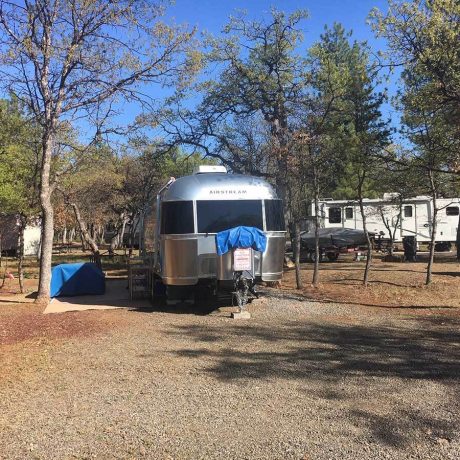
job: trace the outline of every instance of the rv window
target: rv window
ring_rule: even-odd
[[[329,223],[341,223],[342,219],[341,218],[341,208],[339,207],[330,207],[328,211]]]
[[[446,209],[446,215],[451,216],[458,216],[459,214],[459,207],[457,206],[448,206]]]
[[[409,218],[413,216],[412,210],[412,206],[410,205],[406,205],[408,206],[404,206],[404,217]]]
[[[249,226],[256,227],[263,230],[262,209],[262,204],[261,200],[205,200],[197,202],[198,233],[215,233],[238,226]]]
[[[282,200],[264,200],[265,207],[266,225],[266,231],[285,231],[285,223],[283,211]]]
[[[353,219],[353,208],[349,207],[348,207],[346,208],[345,209],[345,218],[348,219]]]
[[[179,201],[175,202],[163,202],[161,209],[161,234],[181,234],[194,233],[193,202],[191,201]]]

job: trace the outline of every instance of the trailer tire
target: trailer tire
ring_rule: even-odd
[[[314,251],[313,251],[309,253],[309,260],[314,263],[316,260],[316,256]],[[321,251],[320,250],[319,258],[319,262],[322,262],[323,260],[323,255]]]
[[[452,250],[452,244],[449,242],[437,242],[439,243],[435,243],[435,251],[438,252],[448,252]]]

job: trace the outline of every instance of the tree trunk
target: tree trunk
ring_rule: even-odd
[[[8,267],[8,257],[5,257],[5,266],[2,279],[2,284],[1,282],[0,289],[2,289],[4,287],[6,278],[7,277]]]
[[[24,253],[24,233],[27,222],[27,218],[21,214],[20,218],[19,235],[18,241],[19,243],[18,266],[18,276],[20,291],[21,294],[24,293],[24,273],[23,269]]]
[[[87,248],[87,246],[83,235],[81,231],[79,232],[81,243],[82,251],[85,252],[86,252]]]
[[[363,173],[359,181],[358,192],[360,211],[362,218],[363,226],[363,230],[365,234],[367,243],[367,253],[366,262],[363,279],[363,285],[368,286],[369,275],[372,257],[372,249],[371,240],[367,229],[367,225],[363,202],[363,198],[362,187],[364,183],[365,178],[365,174]]]
[[[65,225],[63,230],[62,237],[62,243],[63,245],[67,244],[67,228]]]
[[[145,211],[143,210],[140,214],[139,221],[140,219],[140,228],[138,233],[139,255],[142,257],[146,257],[145,244]]]
[[[296,279],[296,283],[297,289],[303,289],[303,284],[301,275],[300,258],[301,245],[300,238],[300,226],[298,220],[296,220],[293,225],[294,231],[294,257],[295,265]]]
[[[36,302],[41,303],[48,303],[50,298],[51,269],[54,231],[54,212],[51,200],[52,190],[50,183],[50,174],[52,151],[53,140],[49,131],[44,136],[42,141],[43,151],[43,159],[41,168],[40,195],[40,201],[42,212],[42,229],[41,248],[39,282],[38,292]]]
[[[431,234],[430,243],[429,258],[426,275],[426,285],[430,284],[432,280],[432,268],[434,261],[435,244],[437,233],[437,216],[438,212],[437,205],[437,194],[436,185],[434,179],[433,171],[429,170],[428,175],[429,175],[431,194],[432,192],[433,208],[433,212],[431,226]]]
[[[99,240],[101,245],[105,244],[105,226],[101,225],[103,226],[99,226],[99,228],[100,240]]]
[[[124,237],[127,221],[127,219],[124,215],[123,218],[121,230],[118,236],[118,244],[117,248],[120,249],[123,247]]]
[[[85,223],[81,215],[78,207],[76,203],[71,202],[70,205],[73,208],[75,217],[80,228],[80,233],[81,231],[82,238],[87,244],[90,248],[93,254],[96,265],[100,268],[102,268],[100,253],[98,246],[96,242],[92,237],[89,232]]]
[[[137,220],[135,226],[134,223],[134,218],[135,220],[134,216],[132,220],[131,219],[132,224],[130,230],[130,238],[129,236],[130,241],[129,254],[129,258],[131,258],[133,253],[135,241],[135,235],[139,221],[140,220]]]
[[[320,224],[319,215],[319,183],[316,171],[314,167],[314,184],[315,188],[314,195],[315,221],[315,255],[313,276],[312,283],[315,286],[317,286],[319,282],[320,246],[319,245],[319,228]]]
[[[459,263],[460,261],[460,215],[459,213],[459,218],[457,230],[456,239],[456,249],[457,259]]]
[[[390,246],[389,253],[392,258],[394,254],[394,241],[395,243],[397,229],[399,225],[401,213],[401,208],[400,206],[399,210],[400,213],[397,220],[396,221],[393,231],[391,231],[391,227],[389,232],[390,238]]]
[[[117,234],[113,236],[110,242],[108,250],[110,256],[113,257],[115,253],[115,249],[117,245],[118,234]]]
[[[71,228],[68,240],[70,244],[72,244],[75,238],[75,228]]]

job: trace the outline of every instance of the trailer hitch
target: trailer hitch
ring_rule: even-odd
[[[252,277],[244,276],[244,271],[238,271],[234,272],[233,279],[233,294],[237,301],[237,305],[240,309],[240,311],[243,311],[248,302],[249,294],[251,294],[258,299],[258,294],[255,289],[254,279]]]

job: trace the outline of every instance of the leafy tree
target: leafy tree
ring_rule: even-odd
[[[70,210],[79,228],[83,241],[92,251],[96,264],[101,265],[100,251],[96,228],[104,228],[107,222],[113,218],[113,209],[119,198],[117,192],[122,181],[122,177],[117,170],[117,157],[107,145],[99,144],[89,149],[85,149],[84,159],[79,158],[79,151],[75,152],[78,162],[73,158],[68,159],[70,163],[75,166],[62,180],[57,187],[62,194],[64,203]]]
[[[328,119],[325,133],[328,137],[327,146],[330,152],[328,156],[333,162],[335,170],[342,169],[343,173],[339,175],[340,179],[336,183],[335,188],[342,195],[359,201],[364,229],[368,243],[367,259],[363,282],[367,286],[372,253],[371,241],[366,226],[366,216],[364,211],[363,200],[371,190],[373,179],[372,175],[377,163],[376,156],[387,143],[390,132],[386,123],[382,120],[380,108],[386,96],[376,90],[380,82],[370,58],[370,50],[366,43],[350,42],[351,34],[346,32],[340,24],[335,24],[332,29],[326,28],[320,42],[313,48],[313,52],[320,56],[323,70],[319,74],[316,85],[322,95],[330,93],[330,87],[335,89],[329,97],[332,109]],[[329,83],[335,80],[335,86]]]
[[[402,67],[403,89],[399,98],[404,110],[404,120],[410,139],[416,146],[414,153],[420,168],[425,172],[427,187],[435,200],[441,183],[445,181],[444,173],[456,176],[460,175],[460,6],[457,0],[428,0],[402,1],[389,0],[389,11],[383,13],[376,9],[370,15],[376,35],[387,38],[389,49],[387,59],[390,65]],[[457,256],[460,261],[460,217],[457,241]],[[432,251],[427,276],[427,283],[431,280]],[[436,221],[432,221],[432,239],[435,239]]]
[[[446,180],[446,173],[442,171],[446,164],[449,158],[449,153],[442,147],[445,137],[444,122],[435,116],[431,117],[420,107],[412,107],[406,104],[404,115],[404,121],[409,131],[409,136],[416,146],[412,152],[412,165],[419,169],[425,177],[425,181],[429,193],[432,199],[433,212],[431,217],[429,262],[427,266],[426,280],[426,284],[430,284],[432,280],[432,268],[434,261],[435,244],[437,233],[438,215],[439,209],[437,200],[440,195]]]
[[[319,281],[319,263],[320,259],[319,236],[320,219],[319,212],[319,201],[321,194],[328,193],[334,186],[341,160],[337,147],[337,130],[341,128],[338,120],[343,110],[347,89],[348,75],[345,59],[338,59],[338,54],[343,52],[343,43],[339,43],[337,36],[344,33],[343,28],[335,23],[333,33],[327,28],[320,41],[312,46],[308,53],[306,62],[308,70],[308,89],[305,94],[303,101],[297,109],[297,121],[292,150],[293,157],[291,161],[289,173],[290,178],[289,187],[291,206],[296,202],[295,197],[301,206],[297,205],[293,210],[295,227],[302,216],[303,203],[308,196],[314,202],[315,214],[314,227],[315,231],[315,241],[313,285],[317,285]],[[296,262],[298,285],[300,274],[298,267],[298,256],[300,249],[299,233],[296,227]]]
[[[148,104],[148,100],[139,89],[140,84],[150,82],[164,84],[180,80],[195,66],[196,61],[191,53],[187,58],[178,58],[191,38],[191,32],[166,25],[159,20],[162,10],[161,3],[141,0],[113,0],[109,2],[102,0],[37,0],[13,2],[0,0],[0,78],[4,90],[15,94],[35,118],[41,129],[40,195],[43,223],[38,302],[49,300],[52,246],[54,233],[52,195],[55,185],[51,167],[57,144],[57,135],[61,125],[85,118],[96,128],[96,137],[101,134],[103,125],[114,111],[114,103],[121,99]]]
[[[23,292],[24,231],[29,222],[39,214],[38,205],[39,137],[40,132],[37,126],[27,118],[16,98],[0,101],[0,124],[2,128],[0,132],[0,214],[12,214],[17,217],[19,225],[18,275],[21,292]]]
[[[410,152],[397,145],[391,145],[386,148],[387,154],[387,161],[379,164],[376,171],[378,178],[376,185],[379,196],[386,194],[391,194],[387,202],[377,207],[377,215],[382,221],[389,235],[389,255],[393,256],[393,248],[397,230],[402,221],[402,207],[405,200],[421,194],[426,194],[427,192],[423,187],[424,179],[420,170],[411,163],[410,156]],[[397,163],[391,161],[392,157],[399,159]]]
[[[288,15],[273,8],[268,20],[250,20],[242,14],[232,18],[225,28],[223,38],[209,38],[208,44],[211,51],[204,57],[209,69],[218,69],[217,77],[205,79],[193,88],[193,95],[201,95],[201,101],[195,110],[185,109],[181,99],[174,99],[163,127],[170,135],[172,142],[191,145],[204,152],[206,156],[217,158],[234,171],[259,175],[273,179],[282,198],[286,198],[290,139],[292,132],[291,120],[298,104],[302,102],[306,85],[304,60],[294,51],[303,39],[299,25],[308,15],[300,10]]]
[[[360,180],[356,166],[350,161],[344,165],[334,190],[334,198],[339,199],[355,200],[357,197],[357,190],[356,185]],[[379,182],[377,175],[370,171],[368,175],[364,178],[362,186],[362,195],[367,198],[378,198],[379,194],[377,190]],[[374,172],[377,172],[378,168],[378,161],[376,158],[374,165],[375,169]]]
[[[412,105],[442,111],[446,125],[450,125],[458,137],[460,132],[460,49],[458,45],[460,34],[460,3],[455,0],[426,0],[404,1],[389,0],[389,9],[385,14],[376,9],[371,14],[372,25],[377,35],[385,37],[388,41],[389,50],[388,57],[390,65],[403,67],[404,100]]]

